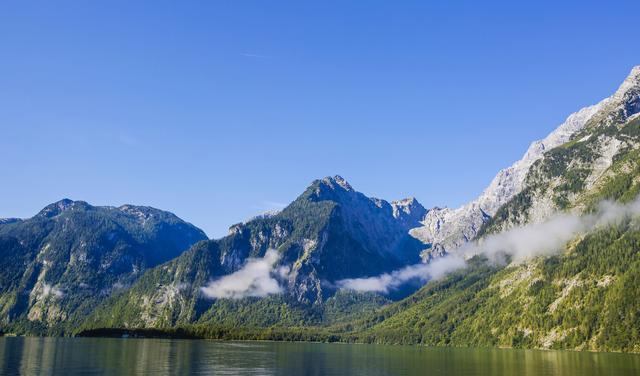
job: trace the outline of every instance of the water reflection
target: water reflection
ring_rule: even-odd
[[[173,374],[260,375],[464,375],[472,376],[499,375],[577,375],[589,376],[638,374],[640,369],[640,356],[624,354],[607,354],[548,351],[436,348],[395,346],[252,342],[230,342],[140,339],[40,338],[8,338],[0,338],[0,374],[84,374],[117,375],[138,374],[169,375]]]

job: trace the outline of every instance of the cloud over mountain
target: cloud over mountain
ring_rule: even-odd
[[[247,297],[263,297],[268,295],[281,293],[283,290],[279,282],[278,278],[285,277],[288,273],[288,268],[285,267],[275,268],[275,264],[279,261],[281,255],[276,251],[270,248],[263,258],[250,258],[242,268],[235,272],[213,281],[201,289],[202,293],[209,298],[226,298],[239,299]]]
[[[372,277],[340,280],[335,284],[339,287],[359,291],[370,291],[387,293],[412,280],[417,280],[424,282],[438,279],[451,272],[465,267],[466,263],[464,260],[476,255],[482,255],[497,263],[503,263],[510,259],[513,263],[518,263],[534,257],[556,254],[562,251],[566,243],[580,234],[591,231],[597,228],[612,225],[628,217],[640,214],[640,198],[626,205],[604,200],[598,205],[598,209],[595,213],[582,216],[568,213],[559,213],[545,221],[518,227],[496,234],[490,235],[476,242],[468,243],[461,248],[459,252],[435,259],[429,263],[412,265],[387,273]]]

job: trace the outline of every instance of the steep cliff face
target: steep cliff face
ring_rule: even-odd
[[[498,214],[500,208],[512,200],[527,188],[528,175],[536,174],[535,170],[548,152],[571,141],[578,141],[582,146],[589,149],[589,153],[598,157],[591,161],[581,161],[582,168],[589,170],[589,177],[585,176],[586,184],[593,184],[598,178],[611,164],[615,155],[625,148],[634,146],[630,143],[614,136],[600,135],[598,139],[590,139],[586,145],[587,138],[593,129],[615,124],[619,125],[633,119],[639,111],[640,67],[635,67],[614,94],[595,105],[583,109],[569,116],[566,121],[544,139],[533,143],[522,158],[510,167],[500,171],[481,195],[475,200],[457,209],[443,208],[430,209],[422,221],[423,226],[412,230],[412,234],[425,242],[433,244],[433,252],[441,252],[445,250],[454,250],[475,237],[490,219]],[[534,220],[540,220],[558,209],[558,205],[554,205],[551,198],[538,197],[529,217]],[[582,170],[581,174],[588,173]]]

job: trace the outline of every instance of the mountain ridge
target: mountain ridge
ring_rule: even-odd
[[[456,209],[444,208],[430,209],[422,221],[423,227],[412,230],[412,234],[426,243],[432,243],[434,251],[454,250],[477,236],[480,230],[498,210],[503,205],[521,191],[528,172],[535,162],[543,158],[545,152],[568,142],[583,129],[593,126],[602,117],[626,119],[638,113],[640,109],[638,98],[640,90],[640,66],[635,66],[613,95],[604,99],[598,103],[584,108],[568,116],[563,123],[542,140],[534,141],[521,159],[505,169],[500,170],[491,182],[478,198]]]

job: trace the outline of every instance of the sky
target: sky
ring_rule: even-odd
[[[543,138],[573,112],[612,94],[634,65],[640,65],[640,51],[637,47],[639,1],[538,1],[534,2],[422,1],[89,1],[9,1],[0,4],[0,217],[30,217],[48,204],[66,197],[98,205],[144,204],[173,212],[216,238],[225,235],[229,226],[264,211],[278,209],[294,199],[315,179],[338,173],[364,194],[390,200],[414,195],[423,205],[456,207],[478,196],[498,170],[519,159],[533,140]]]

